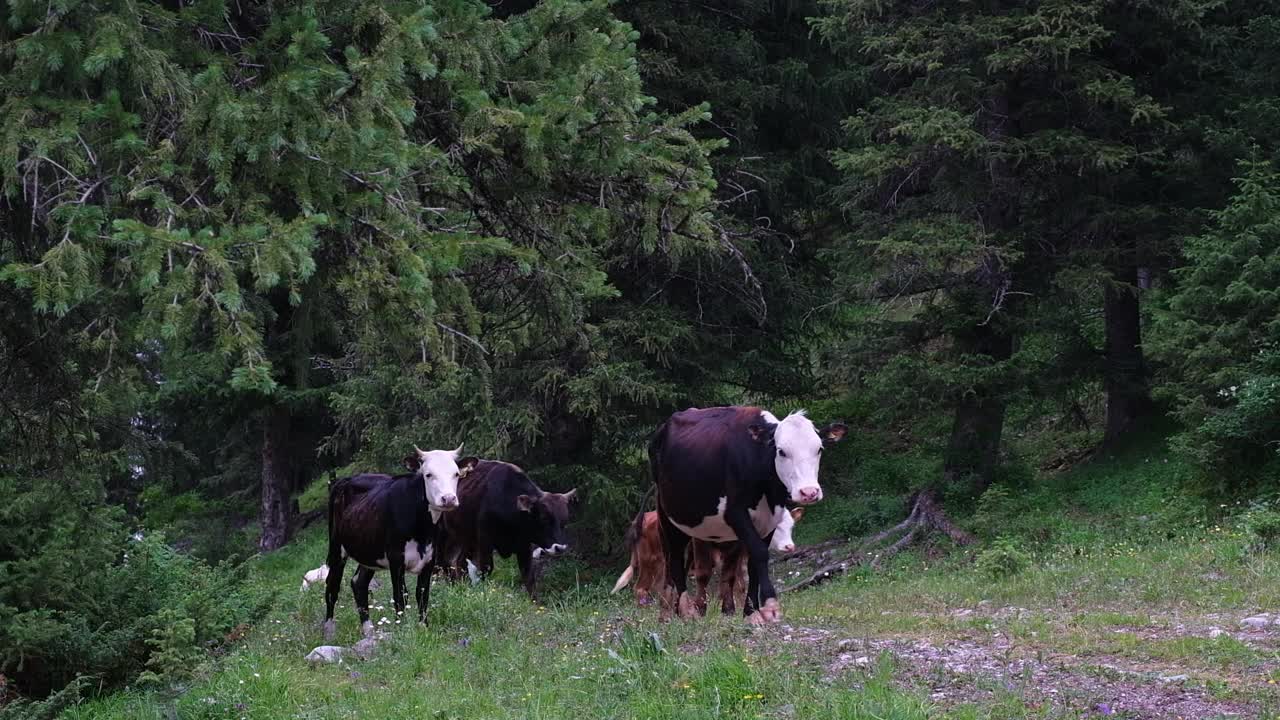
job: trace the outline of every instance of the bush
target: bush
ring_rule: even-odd
[[[1260,503],[1255,505],[1241,515],[1239,523],[1246,539],[1246,549],[1251,552],[1259,553],[1273,550],[1280,546],[1280,513],[1266,503]]]
[[[1031,565],[1031,556],[1019,549],[1015,540],[1006,536],[1001,536],[990,547],[979,553],[976,559],[976,565],[979,570],[993,579],[997,580],[1016,575],[1022,572]]]
[[[218,645],[228,630],[266,608],[264,599],[243,591],[241,570],[227,565],[212,566],[171,549],[159,534],[130,539],[122,513],[104,502],[90,481],[66,477],[34,481],[0,477],[0,493],[9,500],[0,511],[0,525],[24,530],[0,535],[0,671],[14,680],[21,693],[41,698],[64,687],[80,676],[94,676],[95,686],[108,688],[131,681],[146,667],[153,682],[165,682],[172,671],[188,668],[207,650]]]

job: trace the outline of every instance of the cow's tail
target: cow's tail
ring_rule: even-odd
[[[632,561],[620,576],[616,582],[610,594],[615,594],[630,583],[633,577],[635,564],[634,555]]]
[[[334,481],[330,484],[328,502],[328,528],[329,540],[327,565],[335,565],[335,559],[340,559],[341,552],[336,525],[343,506],[342,500],[347,493],[348,478],[342,478]]]
[[[616,582],[611,593],[616,593],[631,582],[637,569],[638,559],[636,552],[636,547],[643,530],[643,522],[650,499],[654,495],[656,488],[656,454],[661,448],[658,439],[666,425],[659,428],[649,443],[650,467],[653,482],[642,498],[641,507],[628,527],[624,539],[624,545],[628,552],[630,558],[628,566],[620,576]]]

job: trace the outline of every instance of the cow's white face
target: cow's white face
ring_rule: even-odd
[[[768,412],[761,414],[772,430],[774,459],[776,474],[788,491],[792,502],[801,505],[806,505],[821,501],[823,494],[817,478],[824,442],[836,442],[843,438],[846,430],[844,424],[836,423],[826,427],[820,432],[801,410],[791,414],[781,421]]]
[[[795,508],[783,514],[781,520],[775,529],[770,544],[772,548],[784,553],[793,552],[796,548],[793,536],[793,531],[795,524],[803,514],[805,508]]]
[[[422,478],[428,503],[433,510],[444,512],[458,508],[458,480],[472,469],[476,462],[476,458],[467,458],[460,467],[459,462],[462,446],[457,449],[453,451],[441,450],[423,451],[415,447],[419,464],[417,474]]]
[[[799,411],[778,422],[774,431],[774,459],[777,475],[789,492],[791,501],[803,505],[814,503],[822,499],[822,491],[818,481],[818,473],[823,445],[822,440],[812,422]]]

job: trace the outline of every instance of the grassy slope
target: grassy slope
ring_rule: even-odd
[[[435,585],[431,628],[399,624],[371,661],[310,668],[301,658],[321,640],[322,591],[298,592],[299,577],[323,558],[324,527],[313,527],[295,544],[259,562],[255,581],[281,588],[276,609],[228,656],[208,665],[180,694],[125,692],[82,705],[66,718],[322,718],[371,717],[500,718],[811,718],[1052,718],[1110,711],[1117,717],[1210,717],[1224,713],[1266,718],[1278,706],[1275,681],[1280,678],[1280,629],[1242,633],[1238,619],[1280,605],[1280,581],[1272,558],[1245,554],[1237,531],[1213,524],[1205,510],[1170,499],[1181,470],[1158,455],[1138,453],[1013,492],[977,520],[978,529],[1013,535],[1035,560],[1028,570],[996,582],[974,570],[969,553],[907,555],[882,574],[854,573],[784,599],[785,623],[778,627],[751,630],[739,618],[658,624],[653,613],[606,594],[613,577],[580,578],[567,562],[552,569],[545,608],[536,607],[517,591],[509,565],[485,587]],[[339,614],[339,642],[350,645],[358,636],[348,593]],[[808,531],[830,526],[817,511]],[[804,572],[781,565],[778,574]],[[389,601],[385,586],[374,601]]]

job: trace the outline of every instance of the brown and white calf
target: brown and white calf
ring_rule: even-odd
[[[635,579],[634,594],[636,603],[641,606],[649,605],[656,596],[660,596],[665,584],[666,562],[662,548],[657,511],[649,511],[641,514],[628,532],[627,544],[632,547],[630,563],[616,582],[611,593],[616,593]],[[722,601],[722,613],[731,614],[735,609],[735,605],[745,599],[746,556],[735,541],[722,546],[694,539],[690,543],[690,564],[697,588],[695,599],[700,611],[705,614],[707,603],[707,588],[716,568],[720,569],[719,589]],[[790,510],[775,529],[770,544],[771,549],[785,554],[795,551],[793,535],[794,524],[803,516],[804,508],[799,507]],[[723,559],[730,555],[737,560],[726,565]]]

